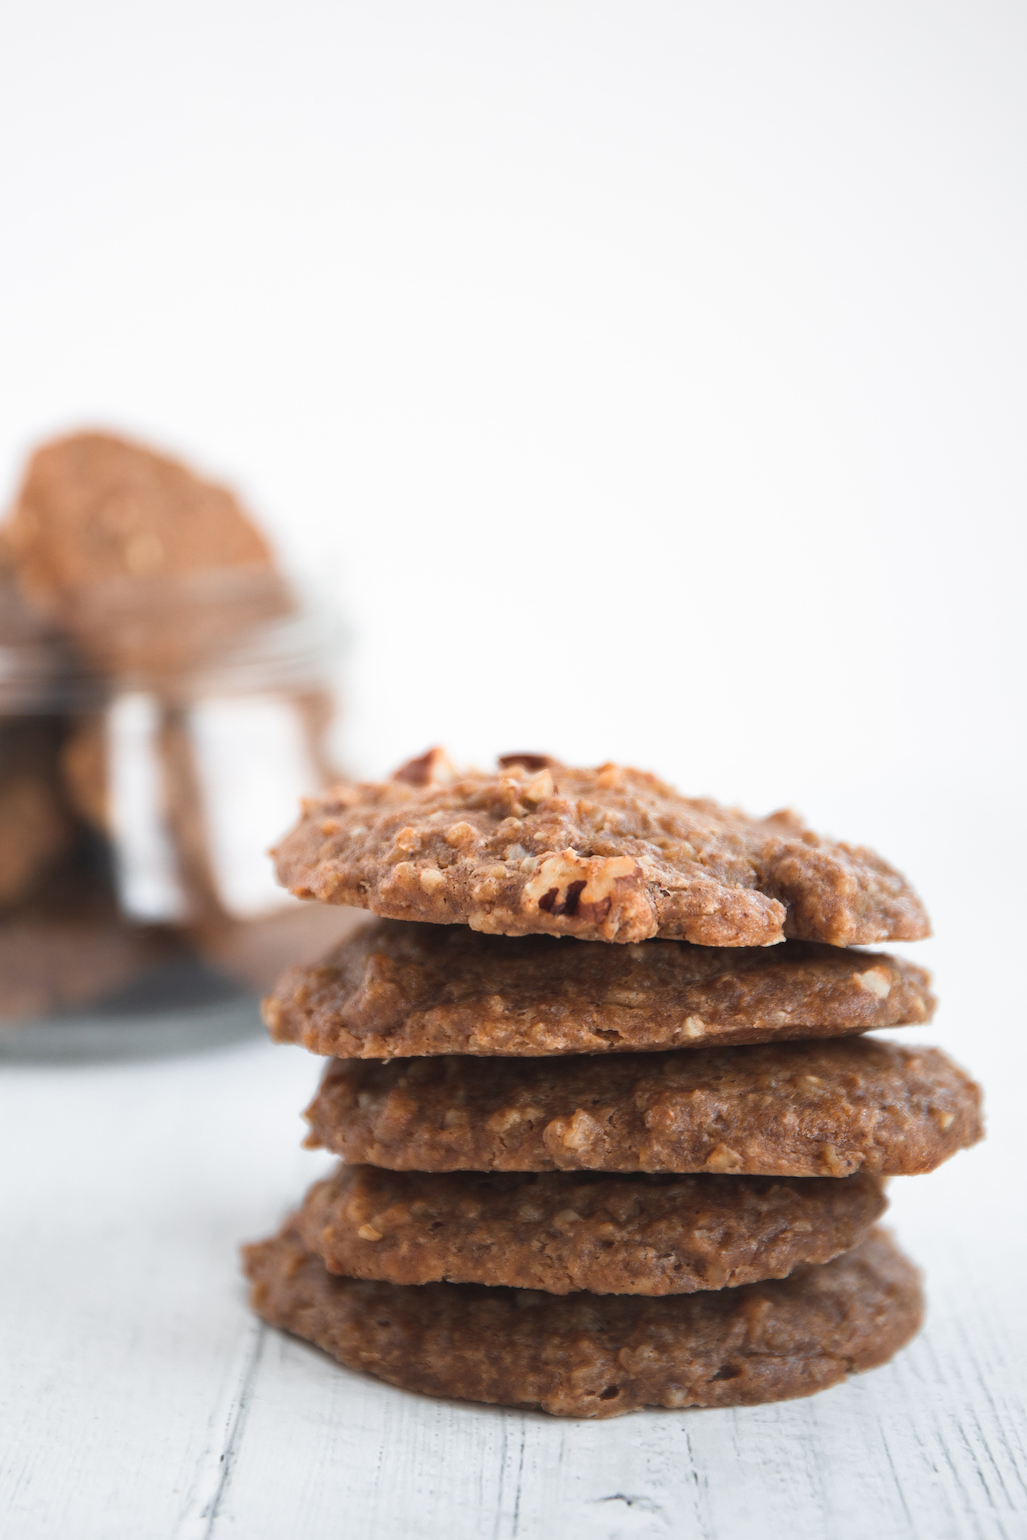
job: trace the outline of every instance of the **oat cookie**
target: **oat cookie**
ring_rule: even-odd
[[[202,665],[237,643],[248,631],[290,611],[295,602],[275,568],[267,543],[229,490],[200,479],[181,464],[144,447],[104,434],[87,432],[47,444],[34,455],[4,534],[14,555],[20,588],[37,607],[66,628],[99,671],[142,677],[146,684]]]
[[[104,433],[81,433],[46,444],[33,455],[7,530],[24,590],[46,604],[56,596],[119,579],[181,574],[206,568],[271,565],[271,552],[230,491],[199,479],[182,464],[138,445]]]
[[[107,837],[112,833],[109,799],[111,772],[104,711],[96,711],[73,718],[60,754],[60,768],[67,796],[76,813],[91,827]]]
[[[27,600],[18,581],[16,556],[6,529],[0,525],[0,648],[10,647],[16,649],[4,662],[4,674],[0,678],[0,694],[5,710],[12,709],[11,693],[23,682],[32,703],[47,695],[55,670],[68,662],[66,656],[59,648],[58,634],[34,604]]]
[[[526,1406],[569,1417],[607,1417],[649,1406],[671,1407],[749,1405],[806,1396],[885,1362],[916,1333],[922,1321],[923,1303],[918,1272],[883,1231],[876,1230],[858,1248],[823,1266],[799,1267],[788,1279],[658,1299],[577,1293],[562,1297],[525,1290],[442,1283],[413,1287],[332,1276],[288,1226],[280,1236],[244,1251],[253,1308],[268,1322],[315,1343],[351,1369],[367,1371],[405,1390],[482,1402]]]
[[[841,1180],[717,1176],[599,1175],[591,1173],[393,1172],[369,1166],[341,1166],[332,1177],[313,1186],[294,1220],[302,1244],[334,1273],[407,1285],[443,1281],[536,1289],[555,1294],[576,1292],[659,1295],[738,1286],[763,1279],[785,1277],[799,1264],[824,1263],[857,1244],[887,1207],[880,1178],[861,1173]]]
[[[78,831],[62,793],[58,770],[58,757],[66,726],[64,719],[55,716],[9,717],[0,721],[0,908],[8,907],[30,896],[43,877],[73,850]]]
[[[128,924],[111,915],[101,918],[87,914],[77,919],[63,913],[17,913],[0,924],[0,1056],[4,1050],[4,1026],[88,1006],[103,1009],[103,1002],[142,976],[181,955],[182,945],[173,935],[160,929]]]
[[[497,774],[453,772],[441,751],[433,751],[383,783],[348,784],[307,802],[301,822],[277,847],[277,877],[298,896],[367,908],[386,918],[469,924],[475,930],[508,935],[539,933],[630,943],[657,936],[715,946],[763,946],[791,937],[843,946],[926,936],[930,927],[921,903],[904,879],[870,850],[837,844],[815,835],[790,811],[757,820],[708,800],[688,800],[647,772],[610,765],[578,770],[535,756],[509,756]]]
[[[331,1060],[308,1114],[312,1143],[327,1147],[347,1160],[401,1170],[573,1170],[693,1172],[790,1176],[845,1176],[858,1169],[885,1174],[925,1173],[982,1136],[979,1088],[938,1049],[905,1047],[863,1037],[827,1041],[676,1050],[660,1054],[509,1059],[445,1056],[381,1061]]]
[[[838,1036],[928,1020],[935,1006],[926,970],[892,957],[794,941],[768,948],[713,948],[656,940],[624,946],[583,945],[545,936],[511,938],[482,935],[466,927],[379,920],[368,923],[319,962],[289,969],[264,1004],[264,1018],[272,1037],[326,1056],[375,1058],[442,1054],[535,1055],[659,1050],[680,1046]]]

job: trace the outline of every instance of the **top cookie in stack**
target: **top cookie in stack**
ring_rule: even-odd
[[[378,1058],[447,1053],[526,1056],[648,1050],[837,1036],[928,1020],[934,1008],[927,972],[899,959],[844,951],[849,944],[923,937],[930,931],[923,905],[904,879],[870,851],[822,841],[789,812],[756,821],[707,801],[687,800],[650,774],[611,765],[581,771],[537,755],[505,756],[499,775],[457,775],[437,748],[380,784],[343,786],[307,805],[303,819],[277,850],[278,878],[299,897],[363,907],[394,920],[367,926],[318,967],[291,970],[265,1007],[271,1034],[329,1056]],[[560,947],[548,936],[621,943],[612,947]],[[690,943],[653,947],[649,937]]]
[[[791,938],[842,946],[924,938],[931,931],[923,905],[903,877],[869,850],[821,840],[788,811],[758,821],[706,799],[687,799],[649,773],[608,764],[593,770],[567,767],[542,755],[504,755],[500,774],[456,774],[442,750],[436,749],[402,767],[390,782],[341,788],[309,804],[303,819],[277,850],[279,879],[298,896],[360,907],[393,919],[468,924],[473,930],[502,935],[545,934],[628,944],[658,937],[720,947],[766,946]]]
[[[638,1406],[743,1404],[808,1393],[889,1357],[920,1323],[917,1274],[872,1223],[883,1209],[882,1175],[926,1171],[980,1136],[979,1091],[944,1055],[861,1038],[868,1029],[927,1021],[935,1007],[926,972],[902,960],[846,947],[929,934],[924,907],[904,879],[870,851],[820,839],[789,812],[758,821],[705,800],[688,800],[649,774],[612,765],[577,770],[540,755],[506,755],[497,774],[460,774],[434,749],[381,784],[344,786],[312,802],[276,852],[280,880],[300,897],[367,908],[377,916],[317,966],[290,969],[264,1007],[271,1035],[334,1058],[309,1113],[312,1139],[355,1163],[315,1188],[279,1237],[247,1252],[256,1308],[268,1319],[320,1343],[343,1361],[415,1390],[531,1405],[568,1415],[606,1416]]]

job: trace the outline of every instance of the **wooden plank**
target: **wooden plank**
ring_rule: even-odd
[[[1014,1536],[1027,1533],[1026,1465],[1018,1436],[1026,1424],[1022,1381],[1012,1364],[1022,1364],[1026,1345],[1018,1309],[1001,1318],[980,1314],[970,1319],[953,1305],[976,1283],[971,1270],[960,1276],[957,1249],[933,1259],[932,1320],[926,1333],[892,1365],[807,1401],[738,1411],[645,1414],[604,1423],[560,1423],[539,1415],[424,1401],[351,1374],[308,1347],[273,1334],[255,1387],[245,1437],[213,1537],[237,1533],[263,1540],[295,1527],[312,1540],[346,1531],[364,1536],[576,1536],[695,1536],[707,1540],[754,1534],[830,1540]],[[994,1352],[1000,1340],[1008,1346],[1006,1374]],[[259,1474],[273,1464],[278,1476],[272,1485]]]
[[[903,1042],[938,1041],[966,1060],[989,1088],[991,1138],[930,1177],[892,1184],[893,1220],[906,1248],[926,1269],[930,1311],[926,1333],[892,1365],[808,1401],[732,1412],[652,1413],[594,1424],[416,1398],[341,1369],[318,1352],[253,1323],[236,1263],[238,1241],[268,1232],[326,1162],[299,1149],[301,1109],[320,1067],[298,1051],[256,1043],[192,1058],[123,1066],[0,1068],[1,1265],[0,1270],[0,1510],[5,1540],[201,1540],[421,1536],[448,1540],[599,1536],[743,1540],[1023,1540],[1027,1535],[1027,1334],[1022,1299],[1027,1267],[1027,1197],[1019,1148],[1027,1059],[1014,977],[988,960],[1013,953],[1016,907],[1010,899],[1007,937],[993,924],[989,954],[957,948],[944,970],[946,1010],[932,1026],[903,1034]]]
[[[316,1074],[314,1062],[258,1041],[233,1050],[145,1064],[38,1068],[4,1066],[0,1079],[3,1263],[0,1270],[0,1415],[4,1431],[0,1478],[0,1529],[5,1535],[115,1540],[190,1533],[189,1521],[225,1439],[220,1424],[254,1334],[238,1276],[237,1241],[260,1232],[323,1162],[298,1150],[300,1108]]]

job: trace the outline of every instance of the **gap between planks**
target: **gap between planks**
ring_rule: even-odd
[[[207,1436],[186,1501],[172,1533],[172,1540],[209,1540],[230,1482],[233,1468],[244,1429],[251,1396],[269,1329],[259,1320],[249,1319],[223,1380],[222,1391],[208,1421]]]

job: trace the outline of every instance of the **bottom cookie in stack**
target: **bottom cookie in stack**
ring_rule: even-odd
[[[853,1249],[822,1265],[802,1264],[782,1279],[659,1297],[581,1292],[553,1294],[531,1289],[458,1283],[396,1284],[333,1274],[307,1247],[292,1223],[274,1239],[246,1248],[253,1306],[266,1321],[318,1345],[348,1367],[369,1372],[403,1389],[473,1401],[532,1407],[567,1417],[607,1417],[649,1406],[673,1408],[748,1405],[807,1396],[886,1361],[918,1331],[924,1310],[918,1271],[897,1249],[886,1231],[875,1229]]]

